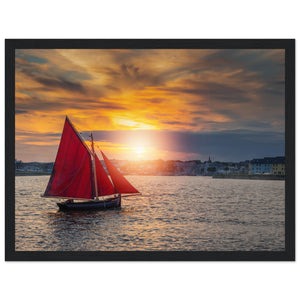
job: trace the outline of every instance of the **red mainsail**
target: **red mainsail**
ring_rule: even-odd
[[[139,191],[134,188],[127,180],[118,170],[108,159],[102,151],[101,152],[101,153],[103,157],[107,168],[112,180],[116,190],[117,190],[118,193],[123,194],[139,193]]]
[[[118,192],[114,190],[114,188],[111,182],[102,165],[96,154],[95,156],[95,161],[97,182],[98,192],[99,196],[111,195]]]
[[[90,152],[87,147],[81,139],[68,118],[67,116],[66,118],[63,131],[57,155],[49,182],[45,192],[43,196],[49,196],[75,198],[92,199],[94,198],[94,189],[92,179],[92,165]]]

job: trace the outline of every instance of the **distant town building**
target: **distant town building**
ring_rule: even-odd
[[[21,169],[22,167],[22,162],[23,164],[22,160],[16,160],[15,158],[15,169],[18,170],[16,169]]]
[[[285,175],[285,157],[266,157],[262,159],[254,159],[249,162],[249,170],[248,175],[263,174],[284,175]]]
[[[272,174],[277,175],[285,175],[285,158],[283,157],[278,157],[276,158],[275,158],[273,163],[272,164],[271,171],[272,169]]]

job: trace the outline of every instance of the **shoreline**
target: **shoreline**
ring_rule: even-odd
[[[50,177],[51,173],[47,172],[15,172],[15,176],[42,176],[49,175]]]
[[[259,180],[285,180],[285,176],[275,175],[236,175],[230,174],[232,175],[218,174],[214,174],[216,175],[208,176],[214,178],[212,179],[238,179]],[[15,176],[50,176],[51,174],[52,173],[46,172],[17,172],[16,171]],[[128,176],[134,175],[141,176],[188,176],[195,177],[195,175],[169,175],[171,174],[165,175],[161,175],[163,174],[157,175],[136,174],[125,174]],[[199,177],[207,177],[207,176],[199,175]]]
[[[216,174],[211,177],[214,179],[239,179],[258,180],[285,180],[285,176],[279,175],[241,175],[227,174],[229,175],[221,174]]]

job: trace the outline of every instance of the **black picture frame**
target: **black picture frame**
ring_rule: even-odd
[[[295,256],[295,39],[289,39],[155,39],[104,39],[100,40],[84,39],[6,39],[5,45],[5,175],[5,261],[12,261],[295,261]],[[285,191],[285,251],[164,251],[58,251],[15,251],[15,169],[14,165],[15,153],[15,49],[285,49],[285,150],[286,168]]]

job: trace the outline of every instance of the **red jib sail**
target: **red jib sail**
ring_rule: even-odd
[[[118,193],[124,194],[139,193],[139,191],[132,186],[127,180],[118,170],[108,159],[102,151],[101,152],[101,153],[103,157],[109,173],[113,182],[114,185]]]
[[[45,196],[66,197],[73,198],[94,199],[94,194],[92,180],[92,169],[91,156],[87,147],[81,139],[69,120],[67,116],[66,118],[63,131],[57,155],[49,182],[44,195]]]
[[[99,196],[111,195],[115,193],[117,193],[116,192],[111,182],[102,165],[96,154],[95,157],[95,162],[96,170],[97,184],[98,192]]]

